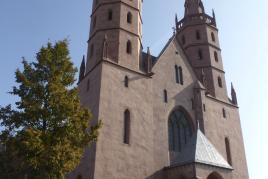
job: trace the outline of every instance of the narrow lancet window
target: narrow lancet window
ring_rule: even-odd
[[[203,58],[203,53],[201,49],[199,49],[198,52],[198,56],[199,60],[202,60]]]
[[[129,86],[129,80],[128,76],[125,76],[124,85],[127,89]]]
[[[168,103],[168,96],[166,88],[163,92],[164,98],[164,102],[167,103]]]
[[[222,111],[223,117],[226,118],[226,111],[223,107]]]
[[[216,39],[215,40],[215,36],[213,32],[211,32],[211,38],[214,43]]]
[[[197,30],[196,33],[196,39],[199,40],[201,39],[200,33],[201,32]]]
[[[125,110],[124,115],[124,137],[123,142],[126,144],[130,144],[130,112],[127,108],[127,110]]]
[[[183,72],[182,67],[179,67],[179,74],[180,80],[180,84],[183,85],[184,81],[183,76]]]
[[[183,74],[182,67],[177,67],[179,66],[175,65],[175,69],[176,83],[183,85]]]
[[[128,12],[127,17],[127,21],[130,25],[132,22],[132,16],[131,12]]]
[[[132,53],[132,44],[130,40],[128,40],[126,50],[127,53],[130,54]]]
[[[232,159],[230,145],[229,139],[226,137],[225,140],[225,144],[226,150],[227,160],[230,165],[232,165]]]
[[[113,12],[114,11],[110,10],[108,12],[108,19],[110,22],[113,18]]]
[[[218,84],[221,89],[223,87],[222,82],[222,81],[221,77],[218,77]]]
[[[218,55],[216,51],[215,50],[214,55],[215,61],[218,62]]]

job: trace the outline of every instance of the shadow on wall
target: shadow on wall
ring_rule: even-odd
[[[151,176],[145,178],[148,179],[163,179],[167,178],[165,177],[163,169],[161,170],[160,170],[151,175]]]

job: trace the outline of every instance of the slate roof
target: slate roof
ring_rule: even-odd
[[[176,156],[175,161],[172,162],[173,165],[187,164],[190,163],[200,163],[214,166],[229,169],[233,169],[224,158],[218,151],[214,146],[205,136],[199,129],[196,133],[190,140],[182,151]]]

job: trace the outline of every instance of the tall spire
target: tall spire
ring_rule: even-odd
[[[231,92],[232,102],[235,106],[236,105],[238,104],[237,99],[236,92],[233,86],[233,83],[231,83]]]
[[[145,61],[145,69],[146,73],[149,73],[147,74],[151,73],[152,65],[152,59],[150,51],[150,49],[151,48],[147,47],[147,57]]]
[[[85,65],[86,67],[85,62],[85,56],[83,56],[83,57],[80,68],[79,81],[80,83],[83,78],[84,78],[85,74]]]
[[[185,16],[187,16],[195,14],[201,14],[205,13],[204,7],[202,1],[203,0],[185,0]]]

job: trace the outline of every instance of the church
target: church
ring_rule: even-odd
[[[175,31],[157,57],[152,55],[149,48],[144,50],[142,43],[142,6],[143,0],[93,0],[90,30],[87,57],[83,59],[81,66],[78,87],[82,105],[91,110],[93,117],[93,125],[101,120],[103,125],[99,132],[98,141],[90,145],[85,151],[84,155],[76,169],[67,176],[71,179],[249,179],[248,172],[240,120],[238,103],[235,90],[232,84],[230,98],[228,95],[215,14],[210,15],[206,13],[202,0],[185,0],[185,13],[183,19],[175,18]]]

